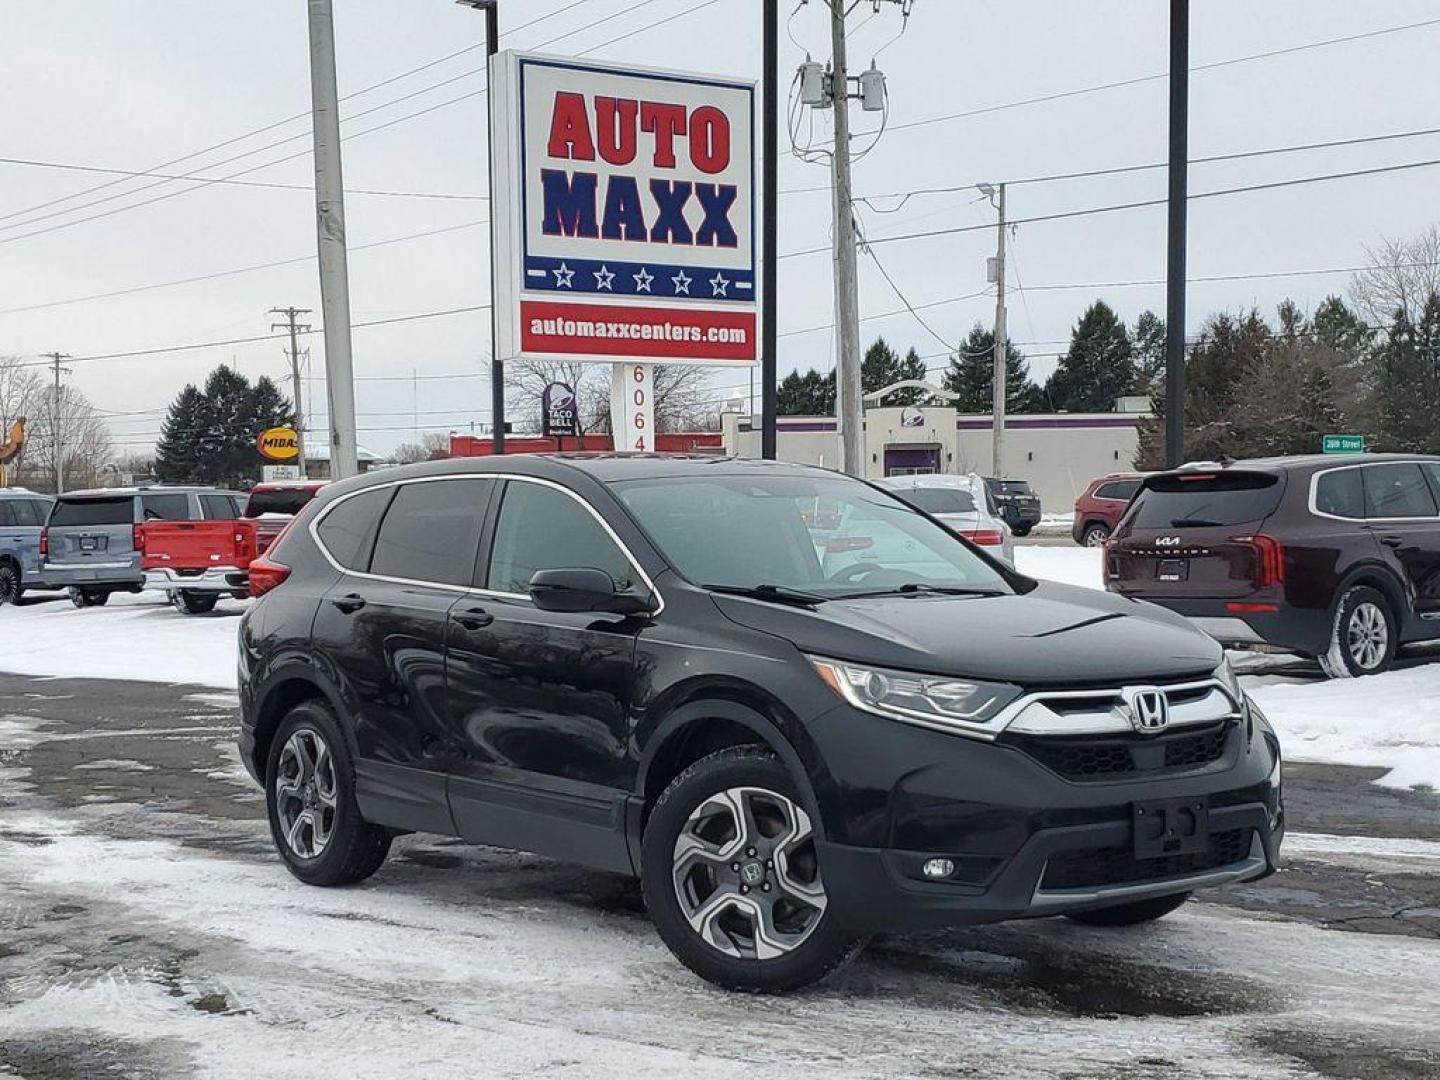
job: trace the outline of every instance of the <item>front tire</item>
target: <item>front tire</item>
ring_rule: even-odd
[[[1357,677],[1385,672],[1393,663],[1398,645],[1398,624],[1388,599],[1378,590],[1369,586],[1355,586],[1345,591],[1336,607],[1329,650],[1318,658],[1324,674],[1333,679]]]
[[[817,982],[851,960],[864,941],[839,926],[831,913],[820,872],[814,825],[801,804],[798,786],[772,751],[759,745],[722,749],[694,763],[672,781],[655,804],[643,835],[642,884],[647,905],[661,938],[681,962],[697,975],[723,988],[751,992],[783,993]]]
[[[1104,546],[1110,535],[1110,529],[1102,524],[1096,523],[1087,526],[1083,533],[1081,542],[1083,546],[1093,548]]]
[[[1159,919],[1181,907],[1191,896],[1190,891],[1166,896],[1155,897],[1114,906],[1072,913],[1066,916],[1074,921],[1093,926],[1104,927],[1120,927],[1138,925]]]
[[[391,845],[391,833],[362,819],[355,797],[355,772],[348,745],[333,711],[321,701],[305,701],[293,708],[282,722],[271,744],[266,771],[266,800],[272,838],[289,871],[298,879],[310,885],[333,886],[353,884],[371,876],[384,863]]]

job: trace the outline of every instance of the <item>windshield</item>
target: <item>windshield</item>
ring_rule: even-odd
[[[997,480],[992,482],[996,490],[1002,495],[1027,496],[1034,495],[1027,481],[1021,480]]]
[[[318,493],[312,488],[288,488],[263,491],[252,491],[243,515],[248,518],[258,517],[264,514],[273,514],[296,515]]]
[[[977,509],[972,495],[968,492],[954,489],[940,488],[895,489],[894,495],[909,505],[933,515],[974,513]]]
[[[1227,526],[1253,522],[1268,517],[1278,505],[1282,491],[1278,477],[1272,474],[1251,472],[1227,472],[1222,474],[1204,474],[1184,473],[1154,478],[1143,487],[1131,505],[1127,521],[1134,528],[1157,528]]]
[[[821,599],[937,590],[1014,592],[1007,578],[949,531],[888,494],[845,477],[708,475],[616,482],[613,489],[673,566],[691,582],[716,588],[788,590]]]

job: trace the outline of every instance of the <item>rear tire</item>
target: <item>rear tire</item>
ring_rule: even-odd
[[[1016,524],[1012,526],[1012,533],[1017,537],[1026,537],[1032,532],[1033,524]]]
[[[787,769],[767,747],[750,745],[722,749],[692,764],[671,782],[655,804],[643,836],[641,877],[646,903],[661,938],[680,961],[695,974],[725,989],[779,994],[818,982],[853,958],[865,941],[834,922],[820,875],[813,826]]]
[[[1110,536],[1110,529],[1103,524],[1095,523],[1086,527],[1082,535],[1081,544],[1086,547],[1101,547]]]
[[[1074,921],[1093,926],[1106,927],[1118,927],[1138,925],[1159,919],[1181,907],[1191,896],[1190,891],[1166,896],[1161,896],[1114,906],[1072,913],[1066,916]]]
[[[189,615],[204,614],[213,611],[218,601],[218,595],[211,593],[199,593],[189,590],[177,590],[171,593],[172,603],[178,612]]]
[[[1398,629],[1397,620],[1385,595],[1373,587],[1361,585],[1346,590],[1336,606],[1329,649],[1318,658],[1321,668],[1329,678],[1336,679],[1378,674],[1389,669],[1393,663],[1398,645]]]
[[[332,710],[322,701],[310,700],[293,707],[280,724],[268,752],[266,774],[266,802],[272,838],[289,871],[302,882],[322,887],[354,884],[371,876],[385,861],[392,841],[390,831],[364,821],[355,798],[355,770],[346,738]]]
[[[13,563],[7,562],[0,563],[0,606],[18,603],[22,593],[19,572]]]
[[[108,601],[110,595],[108,591],[71,586],[67,590],[69,598],[76,608],[86,608],[94,606],[104,606]]]

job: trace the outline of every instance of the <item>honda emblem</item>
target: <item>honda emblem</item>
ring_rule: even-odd
[[[1169,706],[1168,699],[1164,691],[1154,687],[1134,687],[1125,689],[1123,696],[1129,715],[1130,722],[1137,732],[1152,734],[1165,730],[1169,722]]]

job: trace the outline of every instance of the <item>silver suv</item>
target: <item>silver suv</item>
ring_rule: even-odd
[[[20,488],[0,488],[0,605],[18,602],[25,591],[45,587],[41,575],[40,534],[51,507],[51,498]]]
[[[44,578],[51,586],[67,588],[76,608],[103,605],[114,591],[140,592],[144,584],[141,546],[137,541],[137,528],[150,520],[174,520],[229,519],[238,518],[243,496],[210,488],[182,487],[129,488],[68,492],[58,498],[51,512],[44,539]]]

